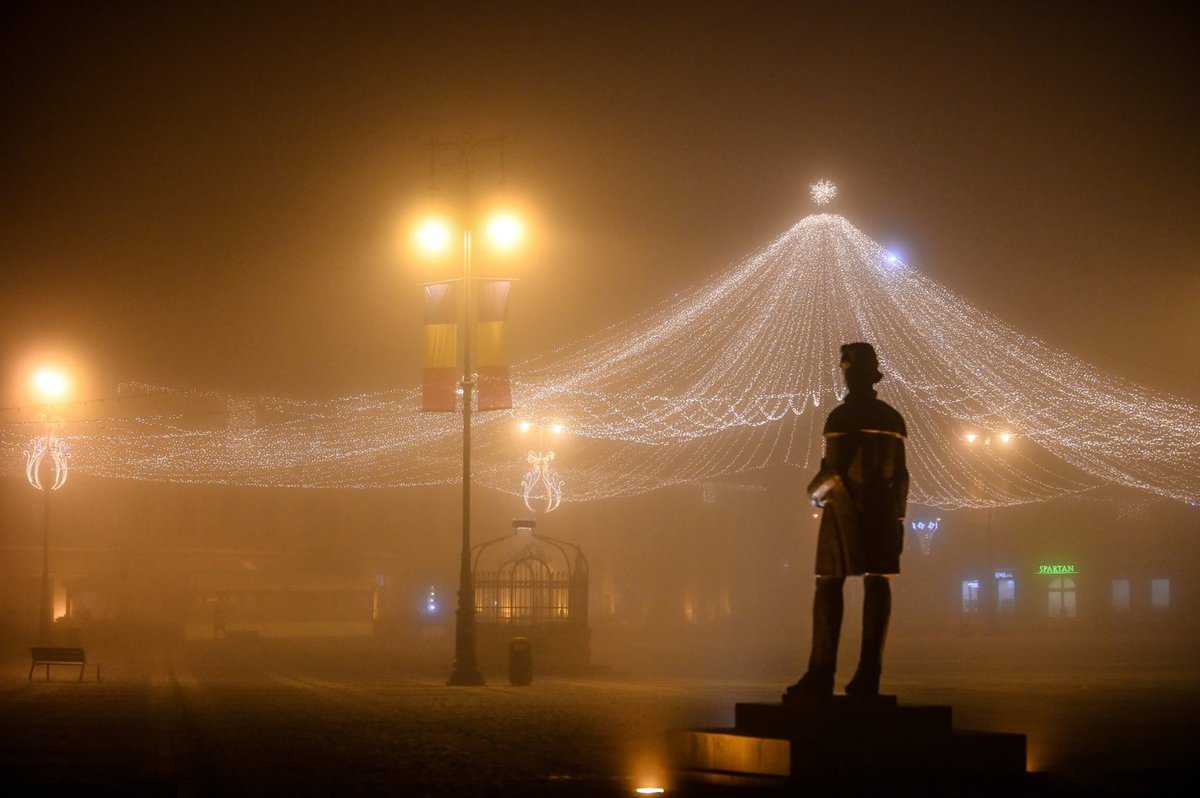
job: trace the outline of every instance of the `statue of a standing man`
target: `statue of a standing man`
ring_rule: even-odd
[[[868,342],[842,345],[840,362],[848,392],[843,402],[829,414],[824,427],[825,452],[820,469],[807,488],[814,504],[823,508],[817,548],[812,647],[807,673],[788,690],[788,697],[826,697],[833,693],[836,658],[843,612],[843,586],[846,576],[864,576],[863,634],[860,660],[855,674],[844,690],[851,696],[873,696],[879,693],[882,655],[891,608],[891,594],[888,576],[899,572],[909,479],[905,458],[906,425],[901,414],[877,397],[873,385],[883,378],[874,348]]]

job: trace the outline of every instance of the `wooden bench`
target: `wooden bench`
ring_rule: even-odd
[[[44,665],[46,670],[46,680],[49,681],[50,665],[77,665],[80,669],[78,681],[83,681],[87,665],[86,654],[84,648],[54,647],[31,647],[32,662],[28,678],[31,682],[34,671],[38,665]],[[100,672],[98,664],[96,670],[97,681],[100,681]]]

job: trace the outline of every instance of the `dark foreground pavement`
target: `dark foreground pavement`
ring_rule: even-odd
[[[33,786],[88,786],[87,794],[206,795],[454,794],[459,795],[630,795],[639,784],[673,785],[662,758],[662,733],[671,727],[730,724],[734,700],[774,700],[780,684],[697,680],[540,679],[528,688],[515,688],[498,678],[483,688],[447,688],[439,676],[404,676],[382,663],[330,667],[296,655],[212,647],[189,654],[146,656],[140,664],[108,663],[104,682],[75,683],[70,669],[59,669],[52,683],[26,682],[27,665],[11,662],[0,682],[0,763],[11,795]],[[1200,685],[1192,672],[1125,673],[1097,668],[1089,673],[974,673],[970,678],[897,673],[890,684],[905,702],[951,703],[958,726],[1028,733],[1031,769],[1050,771],[1047,781],[1031,784],[1029,794],[1185,794],[1199,749]]]

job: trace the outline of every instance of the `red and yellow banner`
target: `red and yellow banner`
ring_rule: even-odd
[[[512,407],[512,395],[506,343],[507,312],[508,300],[511,284],[510,280],[481,280],[478,289],[477,315],[475,329],[475,366],[479,377],[477,406],[480,411],[508,409]]]
[[[429,284],[425,286],[422,410],[439,412],[454,411],[456,407],[458,368],[457,322],[458,318],[457,295],[454,282]]]

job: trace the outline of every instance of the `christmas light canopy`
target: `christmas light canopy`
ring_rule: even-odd
[[[993,507],[1041,501],[1113,483],[1182,501],[1200,502],[1200,410],[1195,403],[1111,375],[1014,328],[925,276],[910,263],[898,268],[888,252],[839,214],[817,213],[803,218],[755,253],[727,270],[631,319],[513,366],[513,410],[473,414],[474,478],[482,485],[523,498],[526,476],[537,471],[529,496],[545,498],[546,474],[512,432],[522,421],[548,419],[570,431],[571,453],[548,473],[571,488],[561,501],[585,501],[643,493],[669,486],[717,481],[774,467],[815,470],[822,453],[821,424],[845,391],[837,364],[839,345],[855,340],[874,343],[885,375],[877,390],[907,418],[912,503],[928,508]],[[367,488],[451,484],[461,478],[461,430],[454,414],[422,414],[416,387],[312,402],[271,396],[246,397],[127,384],[112,412],[69,424],[72,471],[97,477],[237,485]],[[25,424],[0,424],[0,453],[14,470],[29,443]],[[817,183],[812,199],[829,202],[837,190]]]

